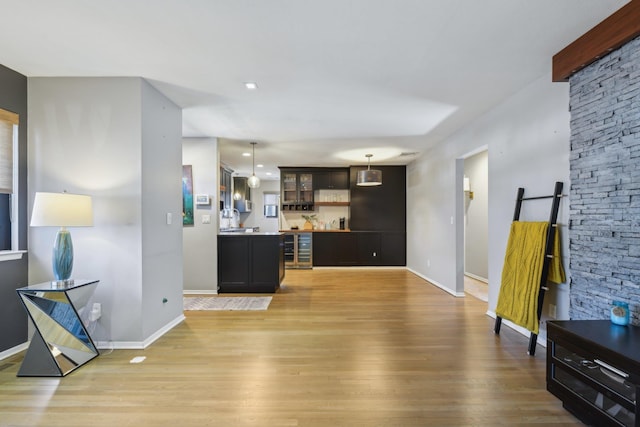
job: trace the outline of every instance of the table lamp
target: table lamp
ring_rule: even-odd
[[[34,227],[45,226],[52,226],[61,227],[57,233],[53,249],[52,261],[54,277],[59,282],[69,282],[73,266],[73,247],[70,233],[66,227],[93,226],[92,200],[90,196],[65,193],[54,193],[36,192],[34,202],[31,221],[30,225]]]

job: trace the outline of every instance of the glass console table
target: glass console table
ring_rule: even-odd
[[[24,306],[36,329],[17,376],[64,376],[98,356],[99,353],[79,314],[84,313],[99,280],[75,280],[67,284],[60,282],[48,282],[27,286],[16,290]]]

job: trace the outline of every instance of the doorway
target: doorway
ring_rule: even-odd
[[[463,257],[464,293],[488,302],[488,149],[483,147],[470,153],[463,157],[463,212],[464,216],[463,227],[464,244]]]

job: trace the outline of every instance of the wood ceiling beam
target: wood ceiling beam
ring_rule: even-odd
[[[566,82],[574,74],[608,53],[620,47],[640,35],[640,0],[632,0],[627,4],[552,57],[552,82]]]

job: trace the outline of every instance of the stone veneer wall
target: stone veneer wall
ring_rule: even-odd
[[[570,167],[571,188],[570,193],[570,268],[571,272],[570,315],[571,319],[608,319],[611,300],[629,301],[632,314],[632,323],[640,324],[640,37],[576,73],[570,80],[571,142]]]

